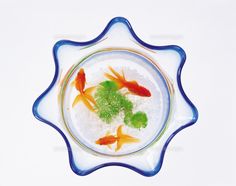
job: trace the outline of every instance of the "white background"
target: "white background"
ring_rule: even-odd
[[[236,139],[235,106],[236,102],[235,98],[236,62],[236,2],[232,0],[165,1],[149,0],[141,1],[115,0],[106,0],[91,1],[87,0],[47,1],[23,1],[0,0],[0,81],[1,85],[0,98],[0,186],[17,185],[60,185],[93,186],[97,185],[108,186],[121,186],[125,185],[150,186],[158,185],[169,186],[210,185],[219,186],[229,186],[236,185]],[[184,130],[172,140],[166,153],[162,169],[156,176],[149,178],[144,177],[128,169],[117,167],[110,167],[101,169],[85,177],[79,177],[72,172],[69,166],[67,153],[63,139],[57,132],[48,126],[36,120],[32,115],[31,109],[33,102],[50,83],[54,73],[54,67],[52,55],[52,46],[58,39],[68,39],[81,41],[92,39],[100,33],[110,19],[116,16],[123,16],[127,18],[140,38],[149,43],[157,45],[176,44],[184,48],[188,58],[183,70],[182,81],[186,93],[197,107],[200,115],[197,124]]]

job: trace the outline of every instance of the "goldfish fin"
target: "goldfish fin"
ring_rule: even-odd
[[[137,94],[133,92],[129,91],[131,92],[127,92],[131,95],[133,95],[137,96]]]
[[[133,93],[130,92],[128,91],[123,94],[125,96]]]
[[[129,135],[123,134],[122,129],[122,127],[124,126],[120,125],[117,130],[117,136],[118,140],[117,141],[117,145],[115,151],[116,151],[120,150],[123,145],[129,143],[135,143],[140,141],[140,140]]]
[[[72,81],[70,85],[70,86],[74,87],[75,85],[75,81]]]
[[[112,149],[111,145],[107,145],[108,148],[111,149]]]
[[[124,70],[122,68],[122,76],[125,81],[126,81],[125,78]]]
[[[138,85],[137,81],[134,80],[129,82],[132,83],[136,85]]]
[[[94,142],[99,145],[100,145],[100,139],[99,139]]]
[[[82,100],[85,105],[90,111],[94,112],[95,111],[93,107],[89,102],[86,97],[82,96]]]
[[[80,101],[81,101],[82,97],[80,93],[79,95],[76,96],[72,104],[72,108],[73,107]]]
[[[95,90],[96,86],[91,87],[87,88],[84,92],[87,94],[91,95],[91,93]]]
[[[93,87],[87,88],[84,93],[84,95],[89,101],[95,105],[96,105],[96,102],[92,95],[91,95],[93,90],[97,87],[95,86]]]
[[[121,137],[123,134],[122,129],[123,125],[120,125],[117,130],[117,137]]]

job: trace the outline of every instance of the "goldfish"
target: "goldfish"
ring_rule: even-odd
[[[110,73],[105,73],[105,76],[109,79],[117,83],[117,84],[119,88],[120,89],[124,87],[126,87],[132,94],[144,97],[150,97],[151,95],[150,91],[146,88],[140,85],[135,81],[127,81],[125,78],[125,76],[123,70],[122,71],[122,75],[117,72],[111,67],[109,65],[109,68],[113,75],[109,74]]]
[[[117,132],[116,136],[112,135],[108,135],[110,134],[108,132],[107,135],[103,137],[98,139],[95,143],[99,145],[107,145],[110,149],[110,145],[116,143],[116,147],[115,151],[117,151],[121,149],[121,148],[124,144],[133,143],[139,142],[139,139],[133,137],[129,135],[123,133],[122,130],[123,125],[121,125],[117,128]]]
[[[91,104],[96,105],[96,103],[92,95],[91,94],[95,88],[96,87],[90,87],[86,89],[85,88],[86,78],[85,73],[83,68],[81,68],[77,74],[76,78],[75,79],[72,83],[79,92],[80,94],[77,95],[74,100],[72,106],[73,107],[80,101],[82,101],[85,105],[90,111],[95,111],[94,107]]]

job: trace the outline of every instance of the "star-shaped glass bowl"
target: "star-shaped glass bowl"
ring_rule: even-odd
[[[198,117],[198,111],[185,94],[181,84],[181,71],[186,59],[186,55],[183,49],[176,45],[160,46],[153,46],[142,41],[135,33],[127,19],[120,17],[116,17],[110,21],[101,34],[91,41],[83,42],[78,42],[67,40],[60,40],[53,46],[53,54],[55,65],[55,74],[53,80],[47,89],[38,97],[33,106],[33,114],[39,120],[49,125],[58,131],[65,141],[68,151],[70,166],[75,173],[82,176],[106,166],[122,166],[133,170],[145,176],[152,176],[158,173],[162,165],[165,152],[170,141],[179,131],[195,123]]]

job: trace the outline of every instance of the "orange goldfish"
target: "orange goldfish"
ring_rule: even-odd
[[[115,151],[116,151],[120,150],[123,145],[127,143],[132,143],[139,142],[139,139],[138,139],[126,134],[123,134],[122,129],[122,127],[124,126],[120,125],[117,130],[117,134],[116,136],[112,135],[108,135],[107,133],[107,135],[103,137],[98,139],[96,142],[96,144],[103,145],[107,145],[110,149],[110,146],[108,145],[115,144],[113,143],[117,142],[116,148]]]
[[[116,82],[118,85],[120,89],[124,87],[125,87],[133,94],[144,97],[150,97],[151,95],[150,91],[144,87],[140,85],[135,81],[127,81],[125,78],[123,70],[121,75],[117,72],[111,67],[109,67],[110,71],[114,74],[112,75],[105,73],[105,76],[109,79]]]
[[[73,102],[72,107],[73,107],[80,101],[82,101],[85,105],[90,111],[95,111],[91,103],[95,105],[96,103],[94,99],[91,95],[92,91],[96,88],[95,87],[91,87],[86,89],[83,88],[85,88],[86,78],[83,67],[81,68],[77,74],[76,78],[75,79],[73,83],[72,81],[72,85],[74,85],[76,89],[80,92],[80,94],[76,96]]]

